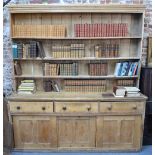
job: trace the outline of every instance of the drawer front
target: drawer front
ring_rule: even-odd
[[[54,106],[55,108],[55,112],[98,112],[98,103],[96,102],[55,102]]]
[[[103,112],[143,112],[144,107],[144,103],[142,102],[100,102],[100,106],[99,108],[100,110],[98,111]]]
[[[51,102],[10,102],[10,112],[34,112],[32,113],[39,112],[44,112],[42,113],[49,112],[53,112],[53,103]]]

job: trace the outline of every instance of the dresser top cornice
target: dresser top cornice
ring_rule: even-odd
[[[141,4],[141,5],[134,5],[114,4],[108,4],[104,5],[100,4],[72,4],[68,5],[64,4],[27,4],[14,4],[12,5],[8,5],[8,6],[10,13],[78,13],[76,12],[83,13],[144,13],[145,9],[145,6]]]

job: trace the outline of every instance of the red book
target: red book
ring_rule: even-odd
[[[81,24],[78,24],[77,27],[78,27],[77,32],[78,30],[78,37],[80,37],[80,30]]]
[[[88,37],[88,24],[86,22],[85,27],[85,37]]]
[[[91,24],[88,24],[88,37],[90,37],[90,30]]]
[[[109,24],[106,24],[106,37],[110,36],[109,35]]]
[[[94,24],[94,37],[97,37],[97,24]]]
[[[92,37],[94,37],[94,24],[92,24]]]

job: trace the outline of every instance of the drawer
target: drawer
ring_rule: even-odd
[[[100,102],[99,111],[102,112],[143,112],[144,108],[144,103],[142,102]]]
[[[96,102],[55,102],[54,106],[55,108],[55,112],[98,112],[98,103]]]
[[[51,102],[12,102],[8,103],[10,104],[10,112],[33,112],[31,113],[40,112],[44,112],[42,113],[49,112],[53,112],[53,103]]]

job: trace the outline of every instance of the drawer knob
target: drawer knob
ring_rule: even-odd
[[[42,110],[46,110],[46,108],[44,107],[42,107]]]
[[[108,110],[112,110],[112,105],[108,105],[107,109],[108,107]]]
[[[67,108],[68,107],[64,106],[61,108],[65,111]]]
[[[133,108],[135,111],[137,109],[137,105],[134,105]]]
[[[17,106],[17,110],[20,110],[21,109],[20,106]]]
[[[89,112],[91,110],[91,106],[88,106],[87,109]]]

